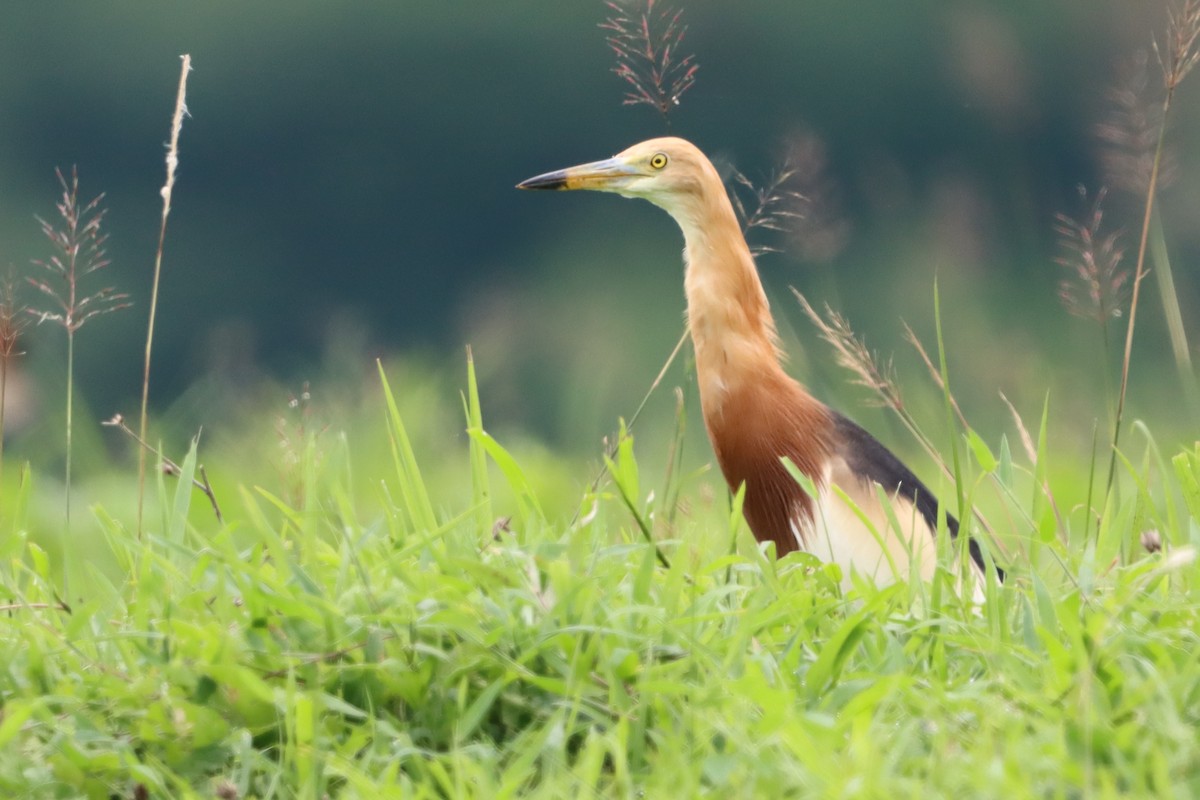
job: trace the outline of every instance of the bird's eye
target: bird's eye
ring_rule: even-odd
[[[663,153],[656,153],[650,160],[651,167],[657,170],[660,170],[665,167],[668,161],[668,157]]]

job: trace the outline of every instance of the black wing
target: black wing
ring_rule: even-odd
[[[931,531],[936,531],[939,502],[935,495],[889,450],[862,427],[841,414],[834,412],[834,425],[840,440],[848,444],[842,455],[853,472],[877,483],[890,493],[895,493],[911,502],[927,523]],[[969,554],[980,570],[986,572],[984,557],[978,542],[972,538],[968,543]],[[958,520],[946,509],[946,526],[952,538],[957,539],[959,528]],[[1004,581],[1004,571],[996,565],[998,579]]]

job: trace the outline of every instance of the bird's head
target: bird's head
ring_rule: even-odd
[[[641,142],[608,159],[583,164],[535,176],[518,184],[516,188],[532,190],[590,190],[611,192],[627,197],[640,197],[660,206],[682,221],[705,196],[705,189],[713,184],[724,194],[720,178],[708,158],[690,142],[676,137],[662,137]]]

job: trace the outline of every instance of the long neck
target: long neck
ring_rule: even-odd
[[[724,188],[714,174],[717,185],[703,194],[704,200],[675,215],[684,233],[686,243],[685,258],[687,265],[685,280],[689,327],[695,347],[702,400],[706,412],[719,414],[726,398],[753,382],[757,383],[766,375],[782,375],[775,325],[750,252]]]

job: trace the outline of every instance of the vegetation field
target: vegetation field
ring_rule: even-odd
[[[128,295],[106,284],[104,201],[80,194],[77,171],[60,171],[57,213],[39,219],[48,256],[0,287],[0,798],[159,798],[1079,798],[1200,796],[1200,397],[1185,311],[1195,283],[1163,225],[1161,191],[1180,176],[1167,133],[1178,87],[1200,60],[1200,1],[1180,0],[1153,50],[1158,62],[1103,130],[1107,189],[1084,193],[1084,213],[1057,217],[1060,317],[1043,322],[1051,340],[1089,325],[1097,335],[1046,385],[1027,379],[1016,402],[977,426],[957,394],[958,366],[978,354],[964,382],[992,398],[991,361],[1013,376],[1039,376],[985,318],[974,331],[950,328],[997,311],[969,270],[948,277],[957,297],[944,300],[934,282],[930,318],[907,333],[912,369],[898,369],[866,345],[837,307],[837,275],[825,270],[833,308],[788,294],[781,318],[801,323],[812,346],[795,371],[822,388],[855,384],[881,411],[840,404],[903,454],[1006,574],[976,578],[963,542],[938,531],[939,569],[932,580],[877,585],[803,552],[778,558],[747,531],[740,502],[712,467],[684,337],[638,406],[605,410],[614,431],[585,455],[549,445],[523,424],[549,407],[567,432],[597,391],[587,379],[621,361],[598,362],[629,344],[621,325],[656,303],[632,297],[618,276],[604,296],[632,304],[618,316],[583,319],[583,301],[564,290],[543,325],[511,326],[502,298],[470,325],[503,363],[412,355],[375,359],[366,345],[337,348],[294,395],[259,374],[219,386],[203,380],[159,410],[148,402],[158,293],[186,104],[187,56],[174,109],[152,282],[145,352],[107,356],[140,368],[141,413],[96,414],[76,387],[77,338],[86,343],[96,319],[128,308]],[[630,102],[666,118],[698,74],[678,10],[650,0],[612,3],[602,28]],[[763,186],[731,172],[744,231],[778,233],[798,219],[828,267],[849,228],[816,203],[826,176],[794,190],[799,168],[785,167]],[[33,321],[62,336],[65,378],[43,381],[37,426],[4,446],[6,400],[30,360],[23,346]],[[485,373],[516,372],[522,421],[492,426]],[[524,371],[552,350],[550,330],[572,328],[573,384],[551,399],[554,370]],[[1159,418],[1139,419],[1125,401],[1137,393]],[[886,305],[890,282],[859,293]],[[199,406],[217,430],[188,428]],[[1115,204],[1125,232],[1104,214]]]
[[[761,553],[724,498],[704,502],[701,477],[639,473],[633,439],[623,439],[598,490],[579,497],[577,511],[553,488],[561,463],[531,450],[529,467],[487,434],[473,381],[463,378],[461,397],[407,376],[397,364],[336,421],[305,413],[251,421],[262,433],[226,445],[208,466],[223,522],[189,480],[196,475],[196,450],[179,460],[180,475],[157,474],[141,537],[122,497],[136,494],[135,477],[85,485],[89,512],[72,523],[88,535],[65,542],[31,534],[58,506],[43,507],[46,478],[9,466],[4,498],[0,791],[11,797],[1014,797],[1193,796],[1200,788],[1200,659],[1196,659],[1200,451],[1161,454],[1143,437],[1097,530],[1080,510],[1086,481],[1052,493],[1040,487],[1041,464],[999,442],[962,448],[967,494],[988,494],[1009,580],[987,585],[979,608],[956,597],[955,553],[934,583],[839,590],[836,569],[799,554],[777,562]],[[1154,553],[1138,541],[1147,530],[1159,539]]]

